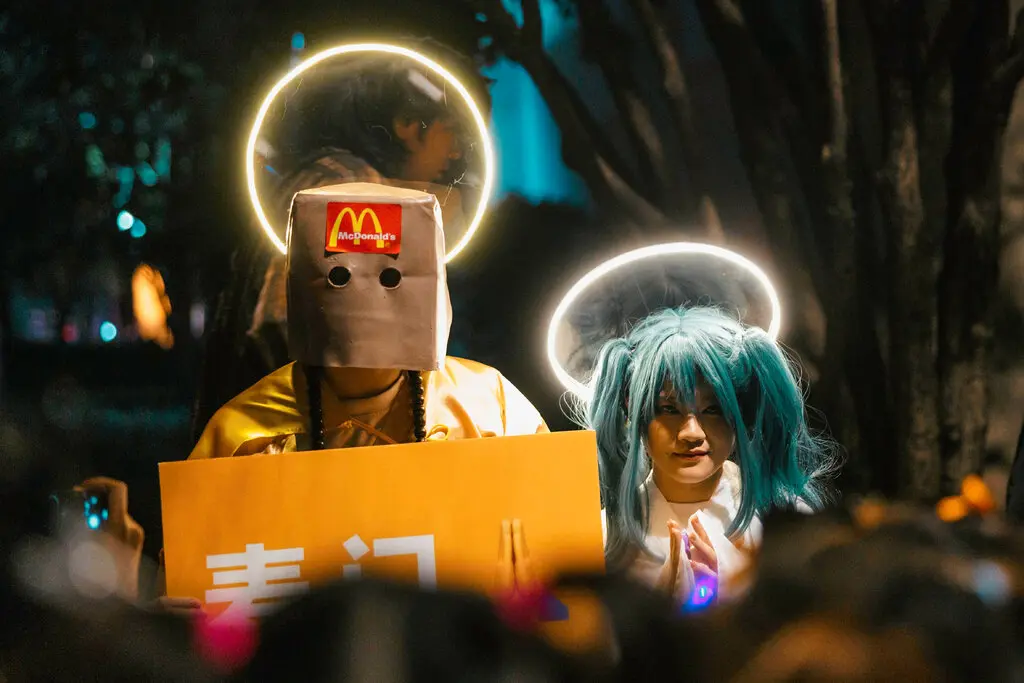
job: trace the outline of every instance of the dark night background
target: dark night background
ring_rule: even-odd
[[[790,320],[783,339],[800,356],[814,385],[810,396],[848,452],[845,491],[877,490],[927,500],[949,491],[962,474],[987,467],[994,478],[1009,463],[1024,413],[1021,313],[1024,301],[1024,120],[1011,106],[1024,61],[1007,2],[934,2],[915,14],[878,0],[838,17],[845,100],[839,121],[829,85],[828,30],[818,2],[695,0],[530,1],[305,0],[289,3],[213,0],[168,3],[104,0],[97,2],[14,2],[0,12],[0,264],[0,441],[30,440],[45,457],[45,476],[64,486],[100,473],[129,482],[132,513],[147,530],[147,550],[159,548],[158,462],[184,458],[192,447],[190,420],[200,375],[218,372],[202,363],[207,330],[223,290],[247,285],[232,275],[233,254],[258,236],[242,186],[242,145],[263,89],[300,57],[345,40],[427,38],[476,58],[488,79],[499,160],[499,194],[479,237],[449,271],[456,321],[450,352],[497,366],[533,400],[555,430],[571,427],[559,408],[559,389],[542,356],[548,313],[575,278],[610,254],[665,239],[721,241],[766,264],[783,293]],[[161,270],[172,306],[173,349],[138,340],[132,313],[130,275],[143,262]],[[0,466],[12,477],[41,463],[15,459]],[[924,52],[903,47],[907,34],[918,37]],[[915,99],[910,114],[898,106],[905,91]],[[910,153],[921,174],[905,175]],[[620,184],[597,171],[604,162]],[[908,144],[902,123],[918,131]]]

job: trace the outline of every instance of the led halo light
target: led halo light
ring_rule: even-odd
[[[270,224],[260,202],[256,187],[255,160],[255,149],[264,120],[276,96],[292,81],[317,64],[338,55],[362,52],[375,52],[399,55],[410,58],[437,74],[459,93],[466,103],[478,128],[483,149],[484,169],[484,179],[478,207],[465,233],[456,245],[450,248],[444,262],[449,262],[465,248],[480,225],[493,189],[495,161],[492,142],[482,113],[466,87],[448,70],[433,60],[411,49],[383,43],[340,44],[313,55],[293,68],[273,86],[263,101],[256,115],[246,146],[246,181],[250,199],[261,227],[271,241],[281,254],[287,254],[287,247]]]
[[[589,401],[592,393],[590,388],[573,378],[558,360],[556,353],[556,338],[558,329],[570,307],[586,289],[603,277],[623,266],[648,258],[676,254],[701,254],[723,259],[738,266],[755,277],[764,289],[770,303],[772,317],[766,332],[772,340],[777,339],[781,326],[781,304],[777,293],[769,278],[759,266],[737,253],[715,245],[690,242],[678,242],[653,245],[621,254],[606,261],[583,276],[565,295],[553,314],[548,328],[546,346],[548,359],[554,373],[565,389],[585,401]]]

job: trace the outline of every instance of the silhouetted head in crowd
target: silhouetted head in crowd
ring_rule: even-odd
[[[880,667],[891,658],[887,643],[902,642],[908,661],[924,665],[906,673],[908,680],[983,681],[1012,681],[1022,669],[1019,604],[1012,574],[1019,571],[1022,554],[1012,553],[1013,533],[976,519],[947,525],[930,513],[895,505],[865,524],[862,510],[809,517],[780,514],[767,518],[757,577],[748,596],[728,612],[733,635],[728,640],[736,662],[763,660],[767,651],[795,662],[804,658],[809,668],[816,667],[810,634],[834,630],[832,639],[846,644],[852,662],[859,651],[872,653],[860,667]],[[742,681],[822,680],[826,678],[753,678],[756,667],[751,663]],[[942,679],[921,678],[929,669],[942,672]],[[837,678],[827,680],[876,680],[876,678]],[[805,637],[785,639],[794,633],[803,633]]]
[[[414,683],[420,681],[521,681],[531,683],[586,680],[567,656],[559,653],[534,636],[516,632],[501,621],[491,603],[483,597],[441,592],[422,592],[410,587],[364,581],[356,583],[343,583],[319,589],[269,616],[260,627],[260,648],[238,681],[284,682],[375,681],[382,683]]]

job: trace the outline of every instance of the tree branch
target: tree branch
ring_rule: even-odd
[[[830,135],[825,147],[825,160],[835,160],[839,163],[845,164],[847,157],[847,149],[848,127],[840,51],[837,0],[821,0],[825,22],[825,54],[827,79],[830,102]]]
[[[477,9],[485,13],[494,28],[494,36],[500,50],[526,70],[551,109],[563,135],[563,143],[573,145],[569,138],[575,138],[585,147],[593,148],[629,187],[635,186],[633,175],[610,142],[600,123],[596,121],[574,88],[543,49],[542,28],[533,27],[533,41],[540,37],[541,43],[527,41],[512,15],[505,9],[502,0],[467,0]],[[539,7],[537,13],[532,13],[531,22],[541,22]]]
[[[650,195],[663,204],[679,199],[673,171],[668,161],[668,155],[650,111],[638,91],[629,66],[633,57],[627,48],[629,40],[615,24],[602,0],[577,3],[581,29],[584,36],[584,54],[599,65],[630,142],[637,153],[633,156],[639,169],[641,183],[652,189]]]
[[[568,166],[581,175],[591,190],[594,200],[607,210],[627,214],[634,222],[657,224],[666,223],[666,217],[645,198],[636,191],[615,151],[571,83],[563,75],[541,46],[527,44],[513,17],[505,10],[501,0],[471,2],[474,7],[486,13],[494,28],[495,40],[501,50],[511,59],[519,63],[528,73],[547,104],[562,134],[563,155]]]
[[[796,110],[767,60],[759,49],[742,10],[736,0],[695,0],[703,24],[725,73],[731,91],[731,105],[741,143],[741,150],[755,196],[762,193],[758,203],[770,235],[776,240],[776,258],[793,259],[792,268],[806,267],[825,310],[829,309],[826,299],[831,290],[827,278],[828,267],[806,216],[806,205],[794,200],[801,193],[792,183],[791,172],[796,171],[801,180],[819,174],[820,155],[813,159],[813,168],[802,174],[792,164],[787,130],[798,127]]]
[[[1005,47],[990,47],[987,54],[979,54],[974,50],[962,60],[957,73],[959,90],[969,94],[961,97],[963,101],[958,122],[959,143],[953,151],[958,155],[959,168],[950,169],[965,180],[965,187],[952,189],[963,194],[969,190],[971,181],[983,182],[977,174],[988,167],[1002,151],[986,145],[977,145],[976,140],[989,140],[993,134],[1001,134],[1001,129],[1005,127],[1016,91],[1024,74],[1024,8],[1017,13],[1012,37],[1007,40],[1008,28],[1004,16],[996,9],[987,8],[978,15],[975,28],[990,45],[998,46],[999,41],[1005,41]],[[991,0],[1005,7],[1007,0]],[[964,173],[963,168],[970,168],[970,172]]]
[[[948,61],[959,48],[972,22],[972,18],[978,5],[977,0],[952,0],[949,10],[944,14],[935,33],[935,37],[931,41],[927,50],[925,68],[926,75],[930,76],[944,64],[948,65]]]
[[[841,364],[842,348],[846,335],[842,328],[853,311],[851,295],[856,291],[856,270],[854,261],[856,252],[856,229],[851,197],[852,187],[848,164],[848,144],[849,130],[839,36],[839,26],[837,0],[820,0],[824,18],[824,54],[828,99],[828,131],[821,153],[821,161],[824,172],[824,188],[830,221],[832,268],[836,278],[833,282],[837,292],[829,318],[831,332],[828,339],[839,347],[836,362]]]
[[[801,123],[802,132],[805,136],[809,125],[813,132],[810,137],[816,147],[823,139],[822,128],[825,124],[819,86],[823,75],[814,68],[818,62],[812,61],[809,65],[807,60],[801,56],[799,47],[787,36],[787,28],[779,22],[773,11],[774,3],[761,0],[741,0],[740,7],[751,30],[756,26],[760,27],[753,37],[788,98],[794,105],[804,111],[806,120]],[[821,42],[812,40],[807,51],[814,54]]]
[[[1024,7],[1016,14],[1014,31],[1004,60],[994,71],[988,90],[991,91],[989,95],[997,106],[1004,106],[1008,109],[1018,86],[1024,75]]]
[[[721,16],[737,27],[737,39],[729,49],[742,51],[747,68],[754,70],[750,87],[762,101],[758,106],[764,111],[773,111],[789,146],[792,167],[802,190],[805,201],[803,206],[811,217],[799,225],[799,244],[805,247],[809,262],[821,265],[823,278],[831,271],[831,253],[827,247],[831,239],[830,218],[825,210],[824,188],[821,170],[822,153],[828,116],[823,74],[806,66],[793,43],[785,37],[785,28],[779,24],[768,3],[761,0],[725,0],[720,3]],[[826,297],[833,288],[816,276],[815,280],[820,296]],[[823,43],[819,37],[810,41],[816,48]],[[739,45],[740,30],[746,38]],[[823,301],[826,309],[831,308]]]
[[[607,207],[610,201],[618,201],[625,213],[641,223],[662,224],[667,222],[666,216],[645,197],[640,194],[614,164],[616,157],[605,136],[599,135],[600,127],[593,119],[570,82],[545,55],[537,60],[523,54],[517,60],[532,77],[559,125],[567,164],[582,175],[590,183],[597,202]]]
[[[698,201],[698,216],[705,228],[714,239],[724,239],[724,233],[710,191],[710,183],[707,178],[706,157],[693,113],[693,107],[685,74],[676,51],[665,27],[664,17],[659,15],[649,0],[632,0],[632,5],[639,18],[648,40],[658,58],[662,70],[663,82],[671,114],[679,133],[682,156]]]
[[[825,265],[808,237],[805,207],[797,200],[801,192],[794,185],[782,109],[792,107],[774,79],[770,68],[757,47],[736,0],[695,0],[700,18],[724,71],[730,92],[730,102],[740,143],[740,153],[774,253],[782,272],[808,271],[817,296],[822,299],[824,310],[828,309],[825,299],[830,290],[827,285]]]
[[[850,373],[857,342],[869,342],[858,360],[870,355],[871,339],[862,331],[874,327],[860,317],[871,307],[859,306],[861,292],[857,269],[860,237],[852,203],[853,188],[848,157],[849,127],[841,51],[837,0],[820,0],[822,12],[822,46],[827,97],[826,132],[821,151],[821,175],[824,209],[827,220],[828,249],[831,255],[830,292],[826,314],[826,344],[822,372],[822,382],[833,401],[833,407],[843,394],[844,379],[854,400],[855,413],[862,416],[868,409],[862,400],[873,401],[877,397],[865,396],[880,367],[862,367]],[[862,438],[870,440],[870,434],[863,434]]]

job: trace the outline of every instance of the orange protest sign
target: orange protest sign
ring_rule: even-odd
[[[521,519],[532,563],[542,576],[565,571],[604,571],[595,434],[581,431],[510,437],[459,440],[168,463],[160,464],[164,543],[168,595],[201,599],[211,613],[259,614],[273,601],[305,590],[312,584],[345,576],[375,575],[414,581],[425,587],[439,586],[491,592],[495,587],[502,519]]]

